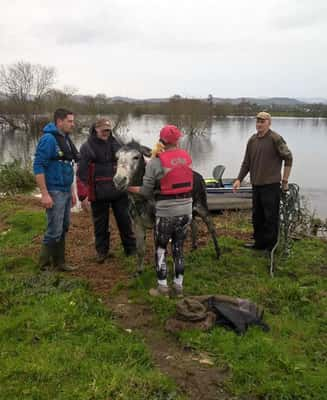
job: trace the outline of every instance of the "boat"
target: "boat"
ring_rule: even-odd
[[[225,170],[225,166],[221,165],[218,165],[213,169],[212,178],[205,178],[207,198],[209,210],[213,211],[217,210],[234,209],[252,209],[252,186],[248,183],[243,183],[239,189],[235,192],[233,192],[233,184],[236,179],[230,178],[223,178],[223,174]]]

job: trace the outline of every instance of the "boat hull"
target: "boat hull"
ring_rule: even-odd
[[[252,187],[247,185],[242,187],[234,193],[232,187],[234,179],[222,179],[223,187],[219,186],[219,182],[214,182],[211,178],[210,180],[206,180],[206,186],[207,198],[209,210],[215,211],[213,210],[236,209],[252,209]]]

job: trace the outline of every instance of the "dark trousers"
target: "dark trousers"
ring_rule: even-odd
[[[112,208],[119,231],[122,244],[127,255],[135,252],[136,245],[135,236],[132,229],[132,225],[128,210],[129,208],[128,199],[127,195],[123,195],[123,196],[113,201],[95,201],[91,203],[95,240],[95,245],[97,253],[102,254],[108,254],[110,243],[109,208]]]
[[[167,268],[166,259],[167,247],[170,239],[171,239],[172,253],[174,264],[174,269],[175,277],[177,278],[184,275],[184,261],[183,248],[185,239],[187,235],[187,228],[191,221],[191,216],[183,215],[184,216],[168,217],[156,217],[156,223],[154,235],[155,237],[155,247],[156,249],[155,256],[157,276],[158,280],[162,280],[167,279]]]
[[[255,248],[266,249],[271,250],[276,243],[278,238],[279,222],[280,192],[280,184],[277,183],[259,186],[253,186],[253,212],[252,219],[254,231]]]

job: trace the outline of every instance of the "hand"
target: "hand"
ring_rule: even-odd
[[[81,204],[83,211],[87,212],[88,214],[90,211],[90,203],[88,199],[89,198],[85,198],[81,203]]]
[[[233,184],[233,193],[235,193],[240,187],[241,183],[239,179],[236,179]]]
[[[140,187],[138,186],[130,186],[127,188],[128,192],[135,193],[139,193],[140,191]]]
[[[75,193],[72,193],[71,206],[72,209],[76,204],[77,202],[77,199]]]
[[[289,190],[288,181],[284,180],[282,180],[282,183],[281,188],[283,192],[287,192]]]
[[[41,195],[41,204],[44,208],[48,209],[53,207],[53,200],[49,194],[50,193],[46,193]]]

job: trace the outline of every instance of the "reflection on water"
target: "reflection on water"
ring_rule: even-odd
[[[188,150],[192,157],[193,163],[196,166],[200,164],[202,160],[209,156],[214,149],[212,140],[210,132],[207,136],[184,136],[181,142],[181,146],[187,150]]]
[[[16,159],[21,160],[25,165],[31,161],[31,155],[33,155],[38,138],[36,137],[21,131],[0,131],[0,163],[7,162]]]
[[[327,217],[327,181],[326,177],[327,165],[326,149],[327,145],[327,119],[312,118],[274,118],[272,128],[284,137],[293,153],[294,163],[290,180],[299,184],[301,188],[301,192],[308,197],[311,207],[317,210],[317,214],[323,217]],[[226,166],[225,177],[235,177],[238,173],[248,139],[255,130],[255,118],[246,118],[231,117],[222,119],[213,119],[209,127],[207,136],[184,137],[181,144],[192,153],[194,168],[205,176],[211,176],[213,168],[220,163]],[[167,122],[163,116],[144,116],[139,118],[129,118],[126,124],[119,131],[125,142],[133,139],[141,141],[145,145],[152,148],[158,139],[160,129]],[[0,163],[20,157],[24,162],[33,155],[37,139],[21,132],[0,132]],[[74,134],[74,140],[78,147],[87,137],[87,130],[83,130],[83,134]]]

